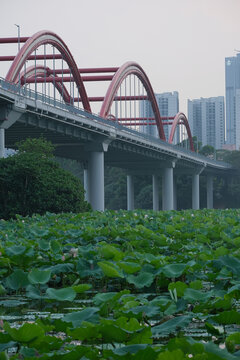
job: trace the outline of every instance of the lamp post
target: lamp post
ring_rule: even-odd
[[[20,25],[16,24],[14,24],[18,29],[18,52],[20,49]]]
[[[18,53],[20,50],[20,25],[16,24],[14,24],[18,29]],[[20,81],[20,71],[19,74],[19,92],[20,90],[20,84],[21,86]]]

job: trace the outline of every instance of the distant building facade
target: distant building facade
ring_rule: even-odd
[[[222,149],[225,141],[225,122],[224,99],[223,95],[218,97],[204,98],[188,100],[188,119],[192,135],[197,137],[198,141],[202,142],[202,146],[209,145],[213,146],[216,149]]]
[[[161,117],[172,117],[176,115],[179,111],[179,95],[177,91],[172,92],[168,92],[157,94],[155,94],[156,99],[160,112]],[[151,105],[149,101],[142,101],[141,106],[141,112],[140,116],[146,118],[150,118],[154,116]],[[146,125],[142,130],[146,133],[153,136],[158,136],[158,134],[156,126],[151,126]],[[164,125],[164,130],[167,141],[170,134],[171,129],[171,125]],[[179,131],[177,131],[177,135],[175,137],[175,143],[179,143]],[[167,120],[163,120],[163,122],[167,122]]]
[[[229,57],[225,58],[225,69],[226,103],[226,145],[232,145],[236,150],[240,150],[240,53],[233,57]]]

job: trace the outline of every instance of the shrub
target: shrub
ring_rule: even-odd
[[[35,213],[42,214],[46,212],[58,213],[63,212],[82,212],[90,210],[90,205],[84,199],[84,190],[81,181],[70,173],[62,169],[53,159],[53,149],[52,144],[43,139],[28,139],[24,142],[18,144],[19,152],[14,155],[4,159],[0,159],[0,217],[6,219],[12,218],[17,214],[25,216],[30,216]]]

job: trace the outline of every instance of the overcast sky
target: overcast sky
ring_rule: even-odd
[[[0,0],[1,19],[0,23],[1,37],[8,37],[17,36],[17,28],[13,24],[19,24],[21,28],[21,36],[29,36],[40,30],[46,29],[54,31],[65,41],[73,55],[79,67],[119,66],[125,62],[131,60],[138,62],[146,72],[156,93],[178,91],[180,100],[180,110],[187,113],[187,99],[225,95],[225,70],[224,61],[225,57],[237,55],[234,49],[240,50],[240,0],[91,0],[40,0]],[[14,50],[10,54],[5,45],[0,45],[0,55],[13,55],[17,48],[16,44],[10,48]],[[0,63],[0,76],[5,77],[9,64]]]

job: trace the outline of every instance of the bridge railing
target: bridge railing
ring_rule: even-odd
[[[39,103],[43,103],[51,107],[56,108],[83,117],[93,120],[94,122],[101,123],[113,128],[118,129],[125,132],[149,141],[154,145],[158,145],[162,144],[166,150],[172,151],[174,149],[178,150],[179,154],[197,157],[198,159],[213,165],[219,165],[227,167],[232,167],[230,165],[221,161],[212,160],[198,153],[194,153],[191,151],[180,146],[171,144],[149,134],[143,133],[125,126],[113,121],[103,118],[96,114],[88,112],[82,109],[78,106],[71,105],[57,99],[44,94],[33,90],[29,88],[20,86],[19,84],[13,84],[8,82],[3,78],[0,77],[0,86],[2,89],[19,96],[22,100],[23,98],[34,100],[37,108]]]

